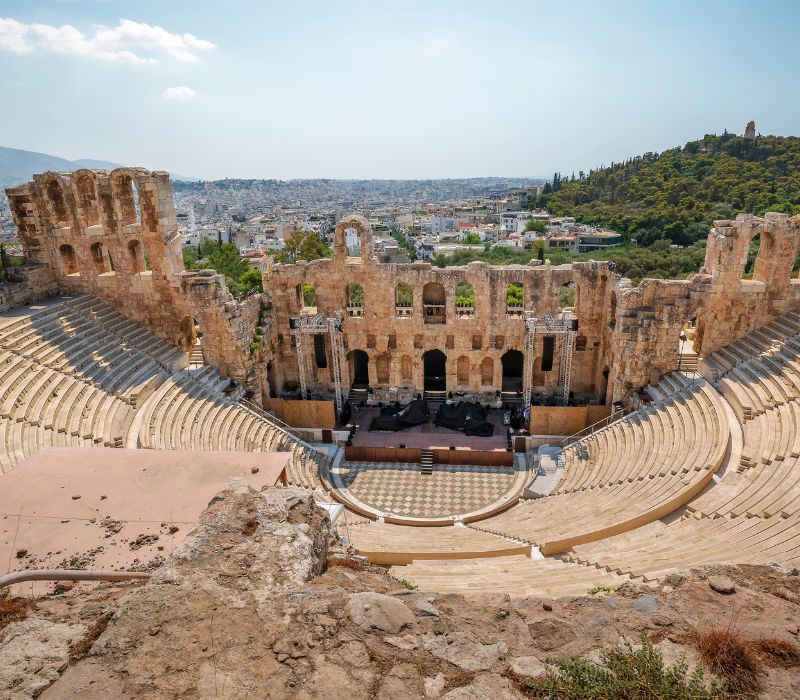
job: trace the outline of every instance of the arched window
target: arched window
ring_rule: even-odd
[[[424,285],[423,290],[423,301],[424,323],[446,323],[446,294],[444,288],[440,283],[433,282]]]
[[[112,264],[109,256],[108,256],[102,243],[97,242],[91,245],[90,250],[91,259],[96,273],[101,274],[112,271]]]
[[[467,282],[461,282],[456,287],[455,294],[456,314],[457,318],[471,318],[474,316],[475,294],[473,286]]]
[[[129,262],[132,273],[138,273],[143,272],[148,268],[144,248],[138,240],[133,240],[128,243]]]
[[[138,191],[132,178],[128,174],[124,174],[118,177],[116,185],[117,197],[120,204],[122,223],[126,225],[130,224],[134,224],[140,221],[140,212]]]
[[[494,381],[494,365],[492,357],[485,357],[481,363],[481,384],[484,386],[492,386]]]
[[[754,242],[758,241],[758,246],[756,256],[752,270],[752,279],[756,281],[768,282],[776,264],[776,247],[775,238],[772,232],[768,231],[764,231],[763,233],[754,237]],[[753,242],[751,242],[751,252],[753,248]]]
[[[400,282],[395,288],[395,299],[396,315],[399,317],[408,317],[412,316],[413,310],[413,292],[412,288],[409,284]]]
[[[59,228],[67,226],[68,222],[67,210],[63,192],[60,183],[54,179],[50,179],[46,187],[48,197],[52,205],[56,223]]]
[[[300,286],[301,308],[316,308],[317,304],[317,297],[314,286],[309,283],[305,283]]]
[[[470,365],[469,358],[465,356],[462,356],[457,359],[457,383],[461,386],[465,386],[469,384]]]
[[[64,244],[60,246],[59,250],[62,260],[64,275],[79,274],[77,261],[75,252],[71,245]]]
[[[515,317],[523,315],[524,299],[524,289],[522,283],[514,282],[509,284],[506,291],[506,302],[507,316]]]
[[[390,380],[390,371],[391,361],[388,353],[385,353],[378,356],[376,360],[376,370],[377,382],[380,384],[389,384]]]
[[[100,224],[99,208],[97,200],[94,181],[90,176],[84,173],[78,176],[76,180],[76,189],[79,203],[84,222],[87,227]]]
[[[559,289],[559,301],[558,306],[563,309],[566,308],[574,308],[576,301],[576,291],[574,282],[569,282],[562,285]]]
[[[353,317],[363,317],[364,313],[364,306],[365,298],[364,291],[361,285],[357,283],[349,283],[346,288],[346,296],[348,316]]]
[[[349,227],[344,230],[346,253],[348,257],[357,257],[361,256],[362,241],[359,229],[355,227]]]
[[[412,361],[410,357],[406,355],[401,358],[401,377],[402,381],[407,382],[412,382]]]

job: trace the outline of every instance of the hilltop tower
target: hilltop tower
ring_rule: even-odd
[[[744,133],[744,138],[755,139],[756,137],[755,122],[751,120],[747,124]]]

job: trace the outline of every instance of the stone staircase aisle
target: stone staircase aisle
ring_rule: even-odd
[[[431,475],[433,470],[432,471],[433,461],[433,454],[432,450],[423,449],[421,452],[420,467],[420,473],[424,475]]]

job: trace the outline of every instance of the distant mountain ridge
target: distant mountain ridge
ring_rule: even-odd
[[[0,189],[24,183],[30,181],[34,174],[49,171],[73,171],[81,168],[112,169],[124,166],[120,164],[96,159],[80,159],[72,161],[53,155],[31,151],[0,146]],[[170,177],[175,180],[195,181],[197,179],[174,174]]]

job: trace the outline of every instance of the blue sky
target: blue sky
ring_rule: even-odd
[[[401,178],[550,175],[556,169],[566,174],[641,153],[681,144],[710,132],[741,131],[751,118],[761,133],[800,134],[799,43],[793,35],[800,23],[799,2],[528,2],[424,2],[182,1],[0,0],[0,145],[42,151],[72,159],[82,157],[110,160],[202,177],[306,177]]]

